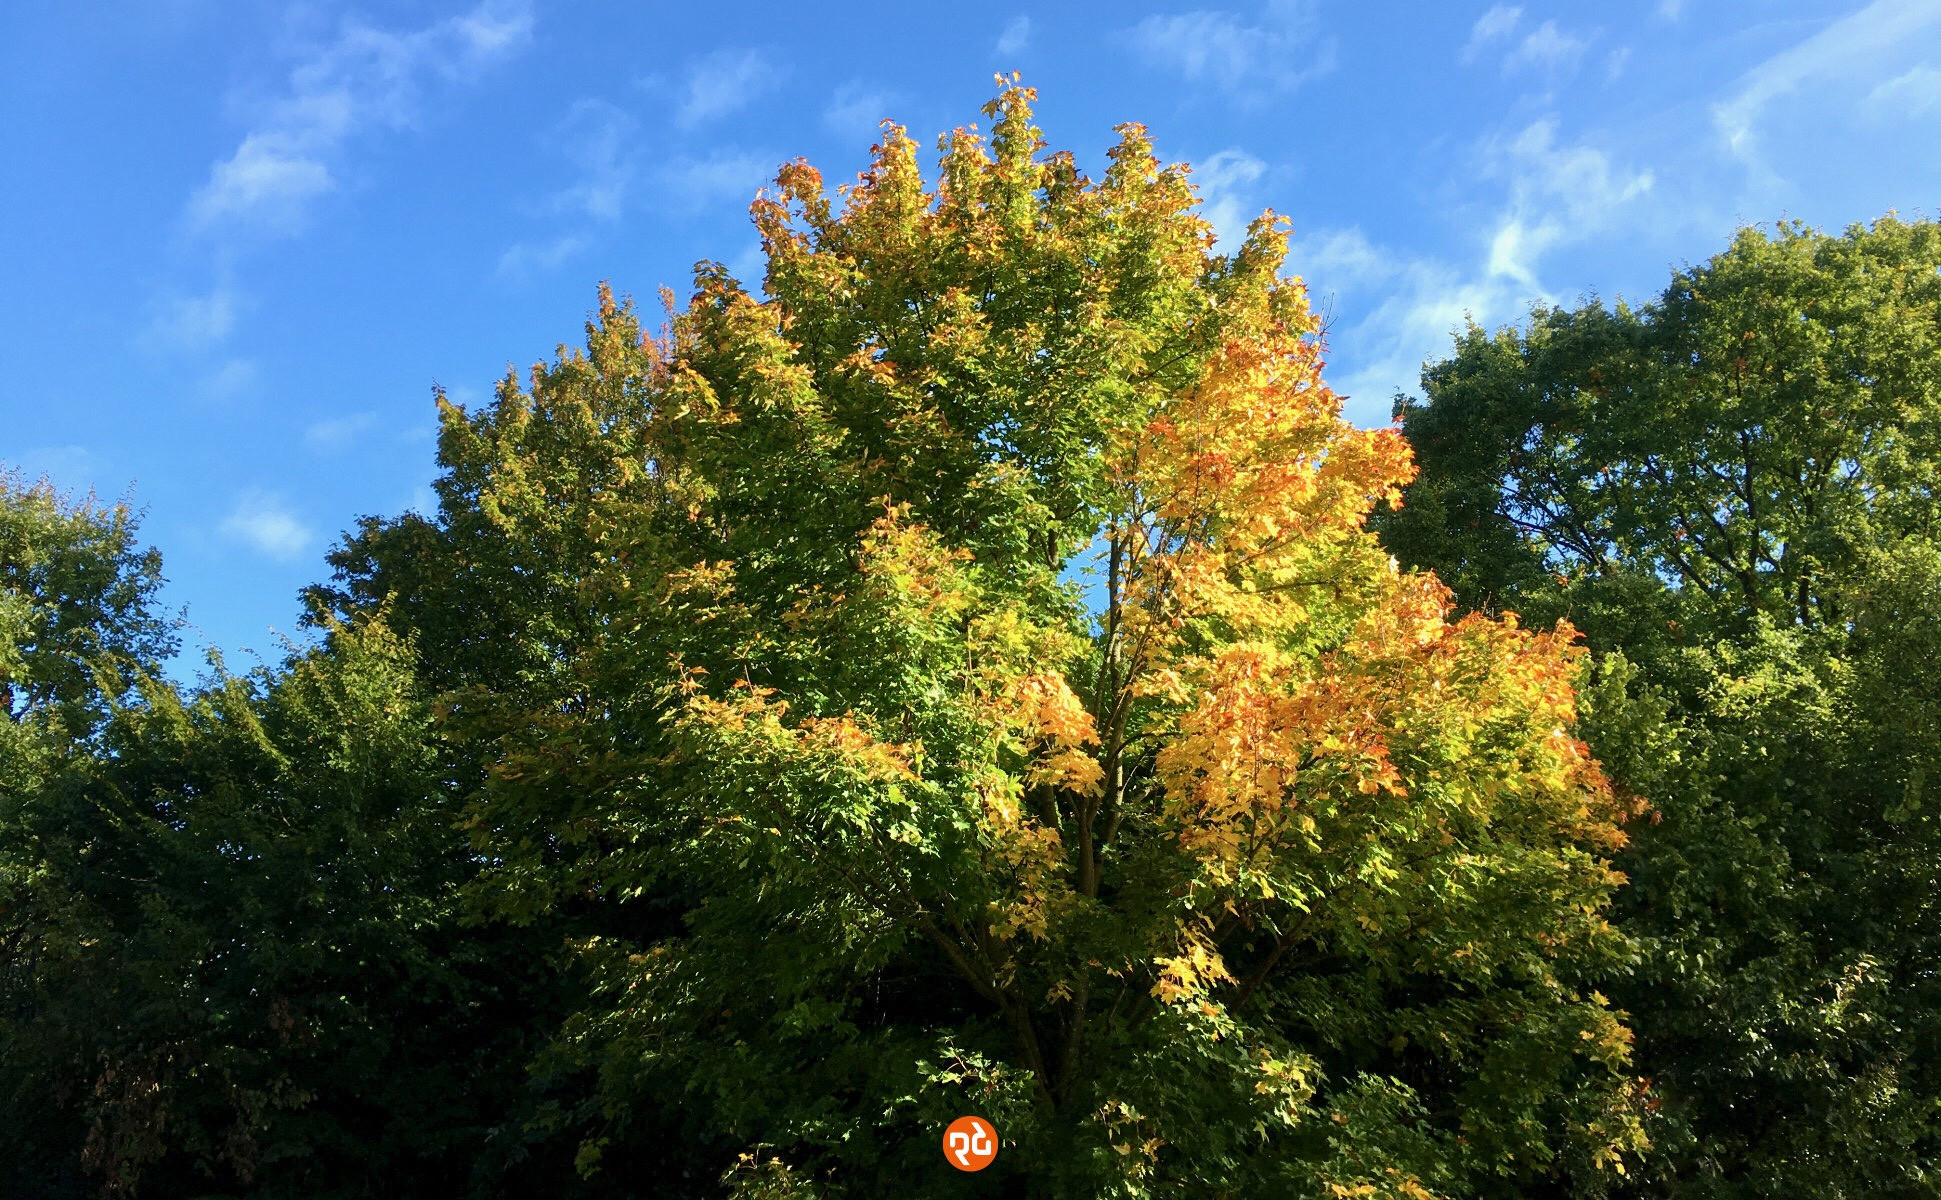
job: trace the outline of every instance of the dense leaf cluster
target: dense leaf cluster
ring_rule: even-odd
[[[1639,1035],[1636,1063],[1662,1105],[1651,1135],[1658,1148],[1636,1194],[1930,1196],[1941,1183],[1941,832],[1928,791],[1941,725],[1936,613],[1941,610],[1941,226],[1887,219],[1833,237],[1795,226],[1742,232],[1727,252],[1680,275],[1648,305],[1536,310],[1526,329],[1491,335],[1472,327],[1398,411],[1423,469],[1403,508],[1381,519],[1385,542],[1410,564],[1437,570],[1470,608],[1572,620],[1599,657],[1584,734],[1613,778],[1654,805],[1618,864],[1630,876],[1618,912],[1644,954],[1637,970],[1613,987]]]
[[[585,340],[471,412],[442,398],[437,515],[365,519],[330,556],[335,578],[305,593],[318,638],[277,667],[180,688],[160,677],[173,632],[152,610],[160,566],[125,510],[0,487],[0,1194],[30,1196],[1361,1197],[1933,1194],[1937,856],[1924,767],[1937,754],[1941,555],[1931,537],[1937,277],[1933,226],[1746,237],[1643,310],[1538,311],[1526,332],[1464,337],[1395,430],[1354,430],[1322,379],[1320,334],[1271,213],[1221,256],[1186,177],[1129,125],[1099,179],[1044,148],[1015,82],[987,108],[991,131],[946,134],[932,183],[893,126],[860,180],[831,194],[808,164],[789,164],[753,209],[768,261],[758,290],[708,263],[658,335],[603,289]],[[978,1176],[942,1164],[939,1132],[966,1111],[994,1122],[1005,1148]]]

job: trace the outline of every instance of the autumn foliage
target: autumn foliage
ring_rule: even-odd
[[[586,1195],[653,1181],[659,1195],[1175,1197],[1445,1197],[1539,1191],[1625,1172],[1648,1145],[1625,1019],[1597,989],[1635,950],[1605,919],[1635,802],[1616,795],[1574,731],[1583,655],[1568,624],[1528,631],[1511,615],[1459,614],[1433,574],[1399,569],[1367,526],[1416,474],[1399,430],[1351,427],[1324,379],[1324,340],[1273,213],[1221,253],[1185,167],[1161,165],[1142,127],[1127,124],[1098,178],[1041,144],[1028,89],[1011,79],[985,110],[991,127],[947,133],[932,172],[902,129],[887,125],[868,171],[832,192],[808,163],[787,164],[751,209],[767,255],[760,282],[706,262],[658,332],[604,288],[585,341],[471,411],[441,398],[439,515],[366,521],[332,557],[337,581],[309,593],[325,642],[308,671],[370,661],[366,721],[422,707],[433,732],[391,787],[429,792],[430,829],[463,831],[436,910],[401,909],[386,929],[431,963],[453,943],[517,971],[452,981],[454,1014],[518,1011],[492,1061],[532,1069],[518,1115],[467,1142],[524,1171],[561,1144]],[[1005,1150],[975,1178],[937,1164],[937,1131],[967,1112],[992,1121]],[[309,699],[266,752],[266,780],[319,738]],[[381,684],[408,654],[410,681]]]
[[[445,406],[443,514],[429,542],[481,591],[532,604],[508,646],[449,681],[448,727],[490,751],[466,822],[489,866],[473,891],[483,912],[520,922],[573,903],[596,913],[571,943],[598,988],[548,1053],[556,1076],[596,1071],[601,1099],[559,1117],[583,1130],[587,1172],[644,1112],[674,1096],[750,1157],[731,1178],[830,1195],[871,1195],[919,1176],[932,1125],[973,1109],[995,1120],[1009,1148],[991,1172],[1046,1195],[1457,1195],[1490,1178],[1539,1178],[1568,1164],[1615,1169],[1642,1146],[1621,1018],[1583,980],[1627,951],[1603,917],[1625,812],[1571,730],[1578,656],[1569,627],[1529,633],[1509,618],[1452,617],[1448,592],[1429,575],[1399,572],[1364,523],[1414,472],[1398,432],[1351,428],[1322,377],[1323,345],[1278,219],[1263,215],[1232,254],[1217,254],[1184,167],[1161,167],[1140,127],[1126,125],[1101,179],[1042,147],[1024,87],[1009,83],[988,109],[992,131],[947,134],[931,188],[904,131],[889,126],[870,170],[832,196],[808,164],[788,165],[752,210],[769,258],[760,292],[710,265],[658,337],[605,294],[585,352],[566,353],[478,413]],[[343,555],[357,596],[401,610],[395,531],[374,529]],[[463,662],[461,618],[411,632],[432,653]]]

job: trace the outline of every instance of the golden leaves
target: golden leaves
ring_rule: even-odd
[[[1026,674],[1015,680],[1000,699],[997,708],[1003,719],[1027,737],[1042,738],[1064,747],[1097,745],[1098,739],[1092,715],[1073,692],[1062,674],[1041,671]]]
[[[961,567],[974,557],[966,550],[948,547],[928,527],[908,521],[911,505],[886,503],[884,515],[873,521],[863,535],[858,555],[863,575],[914,608],[915,614],[926,620],[951,619],[969,607],[975,600]]]
[[[911,764],[913,757],[921,754],[921,743],[900,744],[881,740],[850,715],[832,718],[807,718],[798,725],[799,743],[807,753],[831,756],[872,779],[912,779],[916,777]]]
[[[993,904],[992,931],[999,940],[1009,940],[1021,933],[1040,941],[1049,939],[1052,911],[1069,892],[1060,876],[1064,846],[1057,830],[1023,816],[1018,803],[1018,780],[990,771],[976,781],[973,788],[981,806],[984,832],[996,862],[992,865],[1009,877],[1008,895]]]
[[[790,705],[784,700],[771,700],[775,689],[736,682],[730,696],[724,700],[692,689],[686,699],[681,718],[691,729],[707,731],[779,761],[822,763],[842,768],[865,780],[881,783],[915,779],[913,761],[921,752],[921,744],[902,744],[878,738],[868,723],[852,713],[837,717],[807,717],[791,725],[786,719]]]
[[[1088,794],[1095,793],[1104,775],[1096,760],[1080,748],[1099,744],[1094,718],[1071,689],[1062,674],[1033,672],[1017,677],[997,700],[993,712],[1024,745],[1031,759],[1024,778],[1028,786],[1047,784],[1055,788]]]
[[[1257,643],[1246,643],[1195,665],[1196,704],[1179,717],[1172,737],[1158,755],[1157,772],[1166,789],[1168,823],[1184,849],[1199,856],[1216,879],[1231,880],[1239,870],[1311,842],[1316,829],[1313,815],[1300,811],[1304,804],[1338,809],[1347,795],[1405,797],[1408,793],[1388,752],[1383,720],[1386,698],[1378,681],[1339,671],[1319,670]]]
[[[1199,997],[1219,984],[1235,982],[1217,946],[1206,929],[1180,921],[1178,928],[1178,953],[1155,961],[1159,974],[1150,994],[1165,1004],[1176,1004]]]

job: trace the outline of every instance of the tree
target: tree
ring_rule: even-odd
[[[1833,238],[1796,225],[1741,232],[1728,252],[1676,277],[1659,299],[1639,309],[1591,301],[1575,311],[1538,307],[1526,331],[1468,329],[1451,358],[1424,371],[1426,403],[1398,399],[1398,414],[1426,469],[1410,491],[1411,504],[1384,521],[1384,537],[1406,561],[1438,565],[1470,606],[1488,609],[1555,603],[1557,574],[1572,591],[1573,611],[1595,610],[1600,589],[1623,588],[1626,605],[1646,598],[1704,636],[1744,633],[1758,617],[1811,629],[1840,623],[1840,592],[1867,552],[1902,539],[1936,537],[1934,498],[1941,471],[1941,430],[1934,418],[1941,387],[1940,225],[1887,219]]]
[[[710,263],[659,339],[604,291],[587,339],[475,414],[443,401],[438,520],[367,523],[336,557],[338,585],[313,593],[319,614],[392,613],[421,644],[459,647],[438,703],[447,736],[470,747],[481,772],[466,818],[486,870],[471,890],[483,908],[515,923],[574,914],[572,950],[596,987],[541,1063],[552,1079],[595,1077],[598,1090],[557,1119],[582,1131],[588,1172],[684,1141],[747,1194],[1181,1195],[1457,1195],[1618,1167],[1643,1146],[1625,1027],[1590,984],[1629,952],[1604,918],[1626,811],[1570,729],[1578,658],[1568,626],[1537,634],[1484,615],[1457,619],[1434,577],[1399,572],[1363,526],[1413,471],[1395,432],[1353,430],[1322,380],[1317,328],[1271,213],[1232,255],[1217,255],[1183,167],[1161,168],[1141,127],[1125,125],[1102,179],[1043,149],[1026,88],[1010,83],[987,108],[992,135],[947,134],[933,189],[904,131],[889,126],[868,172],[834,199],[807,163],[788,164],[752,210],[768,256],[761,297]],[[948,1180],[934,1162],[936,1130],[965,1110],[993,1118],[1007,1148],[982,1176]]]
[[[1452,357],[1424,370],[1424,398],[1397,405],[1423,468],[1403,507],[1380,518],[1385,542],[1403,561],[1449,578],[1468,608],[1576,621],[1604,661],[1585,736],[1622,788],[1648,796],[1656,813],[1618,862],[1632,880],[1618,911],[1647,951],[1637,973],[1612,989],[1637,1022],[1640,1064],[1661,1103],[1657,1155],[1640,1195],[1932,1195],[1941,1126],[1941,1082],[1933,1078],[1940,844],[1920,798],[1935,746],[1914,730],[1933,718],[1931,625],[1918,614],[1933,602],[1941,397],[1941,226],[1887,219],[1831,237],[1796,225],[1741,232],[1727,252],[1679,275],[1648,305],[1534,310],[1526,330],[1462,334]]]
[[[328,648],[297,654],[278,671],[214,676],[189,695],[158,675],[163,626],[147,610],[160,556],[137,548],[126,511],[63,504],[45,490],[0,490],[9,538],[6,599],[16,705],[0,729],[0,1194],[27,1197],[246,1194],[262,1198],[495,1195],[525,1187],[573,1195],[571,1164],[525,1127],[535,1105],[523,1069],[551,1022],[536,1021],[534,999],[559,986],[540,946],[520,930],[467,928],[457,891],[471,869],[408,650],[381,622],[334,629]]]
[[[86,736],[103,717],[115,674],[154,669],[176,651],[175,626],[153,611],[153,599],[162,582],[158,552],[136,546],[137,515],[124,503],[103,506],[92,496],[67,505],[46,480],[27,487],[18,475],[0,472],[0,697],[14,725],[52,719],[77,736]]]
[[[23,1070],[17,1021],[29,1014],[21,984],[39,967],[22,933],[31,923],[66,924],[76,904],[45,868],[45,851],[33,829],[34,796],[84,752],[131,673],[153,667],[172,650],[169,626],[154,616],[148,602],[161,581],[159,556],[135,543],[136,518],[125,505],[102,506],[92,498],[67,504],[45,480],[29,487],[16,473],[0,473],[0,696],[6,701],[6,721],[0,721],[0,1003],[0,1114],[4,1119],[8,1166],[0,1178],[7,1191],[33,1194],[63,1176],[78,1188],[78,1139],[64,1162],[57,1148],[68,1141],[46,1112],[44,1083]]]

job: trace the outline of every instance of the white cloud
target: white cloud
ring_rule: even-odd
[[[1021,15],[1011,19],[1004,28],[995,46],[995,53],[1001,57],[1009,57],[1021,54],[1026,50],[1029,44],[1032,23],[1029,17]]]
[[[1258,182],[1267,171],[1266,164],[1258,158],[1238,148],[1230,148],[1215,153],[1193,167],[1202,201],[1201,215],[1212,224],[1217,235],[1219,248],[1229,253],[1238,247],[1258,209],[1250,208],[1245,198],[1252,185]]]
[[[501,278],[520,279],[554,270],[588,245],[587,239],[577,235],[567,234],[545,241],[517,243],[503,252],[496,266],[496,272]]]
[[[1503,185],[1495,216],[1481,223],[1487,232],[1472,260],[1413,255],[1375,245],[1358,229],[1323,231],[1303,237],[1293,246],[1289,264],[1306,278],[1323,312],[1343,298],[1342,309],[1352,314],[1345,327],[1329,330],[1332,347],[1346,352],[1328,378],[1338,393],[1352,398],[1345,408],[1350,418],[1364,424],[1386,421],[1394,393],[1415,391],[1423,361],[1447,354],[1451,336],[1471,318],[1488,328],[1519,318],[1536,301],[1556,302],[1543,283],[1543,259],[1555,250],[1599,237],[1637,217],[1636,207],[1654,186],[1651,172],[1619,166],[1609,153],[1587,143],[1560,143],[1555,121],[1537,121],[1508,138],[1485,141],[1474,154],[1482,179]]]
[[[77,444],[65,444],[34,447],[16,453],[10,452],[0,463],[0,477],[8,474],[11,469],[17,469],[28,482],[48,481],[58,492],[84,493],[94,486],[93,476],[98,472],[99,462],[95,454],[85,446]]]
[[[1511,202],[1490,236],[1487,273],[1512,278],[1532,294],[1540,292],[1537,276],[1538,259],[1549,249],[1563,242],[1587,238],[1608,227],[1618,210],[1654,187],[1653,173],[1616,168],[1608,154],[1583,143],[1567,146],[1556,143],[1557,122],[1547,119],[1532,123],[1507,143],[1492,145],[1487,152],[1492,170],[1509,178]]]
[[[1657,11],[1660,17],[1668,21],[1675,21],[1679,19],[1684,7],[1684,0],[1660,0]]]
[[[860,82],[851,81],[837,90],[823,114],[823,123],[831,131],[844,136],[875,141],[880,133],[881,122],[888,117],[892,101],[888,94],[868,88]]]
[[[464,56],[473,59],[497,56],[518,49],[530,36],[532,22],[529,4],[522,0],[516,2],[497,5],[485,3],[467,14],[448,21]]]
[[[1559,29],[1555,21],[1548,20],[1523,39],[1505,59],[1503,67],[1505,74],[1527,67],[1550,73],[1562,73],[1574,68],[1587,46],[1586,41]]]
[[[486,399],[486,393],[478,387],[463,383],[454,383],[443,387],[444,394],[451,403],[469,411],[475,411]],[[414,427],[415,432],[411,436],[434,440],[437,430],[436,420]]]
[[[532,20],[526,0],[488,3],[415,32],[384,31],[355,21],[345,22],[334,40],[316,49],[290,71],[281,93],[250,105],[260,118],[229,157],[214,164],[208,181],[191,197],[187,213],[193,225],[205,229],[240,220],[286,231],[300,223],[310,200],[336,186],[331,162],[354,131],[372,124],[407,128],[414,119],[426,80],[457,81],[506,56],[528,38]]]
[[[247,136],[231,158],[215,165],[210,180],[191,202],[195,223],[206,227],[228,217],[255,217],[274,225],[287,227],[297,223],[305,201],[332,188],[334,181],[327,167],[303,149],[312,139],[302,135],[254,133]]]
[[[730,256],[726,264],[731,275],[747,290],[755,294],[761,294],[767,269],[767,257],[758,241],[747,245],[739,252]]]
[[[1533,223],[1520,216],[1508,216],[1499,223],[1491,239],[1486,269],[1491,276],[1506,276],[1533,292],[1541,290],[1535,272],[1537,258],[1561,238],[1565,229],[1554,220],[1540,220]]]
[[[1320,232],[1300,239],[1291,250],[1290,263],[1308,282],[1317,309],[1327,313],[1341,306],[1355,313],[1351,324],[1328,329],[1332,365],[1325,376],[1336,393],[1344,398],[1344,415],[1362,426],[1381,424],[1389,419],[1394,394],[1415,392],[1424,361],[1447,352],[1451,335],[1472,318],[1488,326],[1514,318],[1528,302],[1515,282],[1436,259],[1413,257],[1374,246],[1358,228]]]
[[[1462,61],[1466,63],[1474,61],[1486,47],[1511,35],[1521,17],[1521,7],[1498,5],[1489,9],[1475,22],[1468,40],[1460,56]]]
[[[1867,97],[1867,107],[1872,115],[1885,118],[1919,117],[1931,112],[1941,112],[1941,71],[1931,65],[1923,64],[1877,86]]]
[[[222,535],[271,557],[286,560],[300,556],[313,542],[313,533],[290,513],[279,497],[261,490],[251,490],[242,494],[219,528]]]
[[[676,110],[674,121],[683,128],[690,128],[743,107],[779,82],[780,69],[758,49],[716,51],[698,60],[688,70],[682,98]]]
[[[237,299],[228,285],[218,285],[206,295],[176,296],[165,300],[146,331],[146,341],[178,349],[193,350],[206,349],[224,341],[233,329],[237,311]]]
[[[1317,296],[1338,291],[1362,291],[1379,287],[1397,274],[1400,266],[1390,255],[1374,246],[1358,227],[1341,230],[1332,230],[1304,237],[1291,251],[1289,262]]]
[[[705,208],[717,202],[752,202],[756,192],[772,180],[778,160],[771,156],[747,152],[719,151],[705,158],[683,157],[672,160],[660,171],[661,193],[674,207],[691,211]]]
[[[576,170],[575,181],[545,198],[538,208],[546,216],[566,218],[569,227],[552,236],[521,240],[502,252],[495,273],[502,279],[520,279],[553,270],[595,242],[595,226],[617,223],[625,212],[629,190],[637,173],[633,140],[638,124],[630,115],[607,101],[588,98],[576,102],[566,116],[546,133],[545,144],[563,156]]]
[[[1613,51],[1606,58],[1605,80],[1607,84],[1614,83],[1622,76],[1629,62],[1633,48],[1626,46]]]
[[[304,431],[304,440],[307,447],[316,452],[330,454],[341,452],[354,444],[360,435],[375,423],[374,415],[366,412],[312,423]]]
[[[226,361],[202,379],[202,391],[211,398],[221,400],[232,400],[251,390],[257,383],[258,371],[254,362],[242,359],[232,359]]]
[[[1514,38],[1524,11],[1519,7],[1498,4],[1485,12],[1474,24],[1459,57],[1464,64],[1472,63],[1501,44],[1510,43],[1501,63],[1502,73],[1507,76],[1525,68],[1555,75],[1574,68],[1588,47],[1586,40],[1565,31],[1553,20],[1547,20],[1519,40]]]
[[[1941,24],[1941,7],[1930,0],[1876,0],[1870,5],[1821,29],[1818,33],[1762,62],[1744,75],[1735,93],[1712,109],[1715,127],[1733,154],[1758,173],[1765,171],[1758,152],[1757,126],[1768,105],[1810,83],[1867,81],[1877,77],[1883,57],[1903,47],[1927,44],[1930,28]]]
[[[1141,56],[1194,82],[1208,80],[1244,101],[1257,102],[1333,70],[1336,52],[1334,38],[1316,35],[1315,22],[1308,0],[1269,0],[1259,22],[1251,24],[1229,12],[1202,10],[1168,16],[1150,15],[1129,31],[1129,42]]]
[[[580,172],[579,181],[555,194],[550,202],[554,211],[577,214],[601,221],[616,221],[622,213],[626,192],[634,173],[628,144],[637,126],[632,117],[609,102],[595,99],[584,99],[576,103],[565,119],[551,131],[549,139]]]

